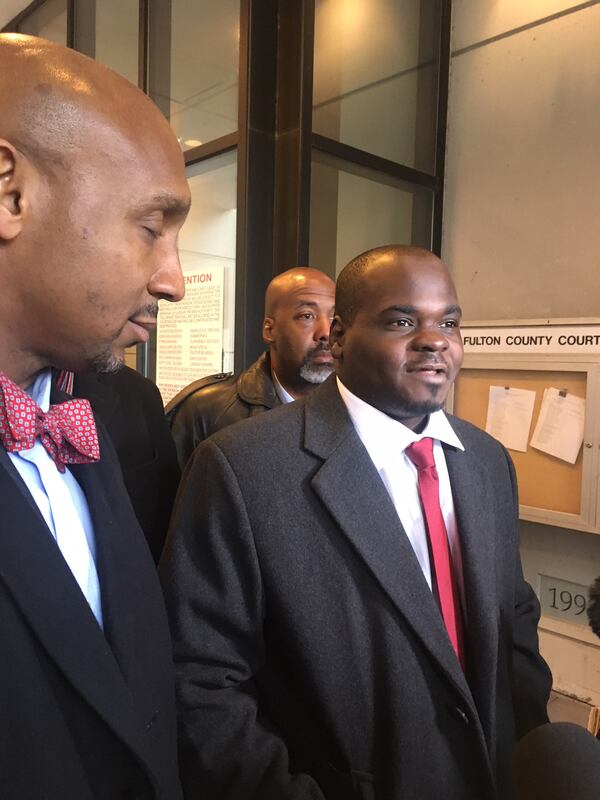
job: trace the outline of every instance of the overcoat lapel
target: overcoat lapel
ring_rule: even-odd
[[[452,491],[457,524],[461,545],[466,605],[466,622],[468,655],[471,666],[469,680],[488,743],[488,748],[493,749],[495,725],[495,678],[497,674],[498,638],[495,537],[494,530],[495,520],[489,516],[494,495],[492,482],[485,464],[477,454],[467,448],[464,452],[450,447],[444,446],[445,453]]]
[[[441,617],[410,543],[401,525],[392,502],[367,452],[355,431],[334,382],[330,379],[307,400],[305,411],[305,448],[324,459],[323,464],[312,479],[312,487],[339,527],[424,646],[471,708],[475,712],[471,693],[443,625]]]
[[[132,701],[130,692],[114,653],[70,571],[42,517],[31,508],[26,487],[15,488],[15,477],[7,468],[8,455],[0,447],[0,505],[2,512],[0,543],[0,581],[6,585],[41,644],[66,678],[80,694],[134,751],[150,771],[134,718],[131,713]],[[115,539],[115,521],[106,498],[102,496],[102,483],[90,473],[104,469],[110,471],[110,464],[80,465],[78,477],[88,498],[97,539],[103,607],[107,605],[108,636],[113,638],[116,653],[128,652],[124,641],[133,624],[126,602],[118,608],[123,625],[114,624],[114,600],[121,592],[118,582],[122,580],[119,569],[111,569],[112,555],[105,543],[108,538]]]

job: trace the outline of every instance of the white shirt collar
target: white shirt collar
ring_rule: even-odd
[[[396,453],[404,451],[407,446],[423,438],[429,437],[464,451],[463,446],[443,411],[439,410],[430,414],[424,430],[417,434],[405,425],[389,416],[362,400],[347,389],[338,377],[336,377],[338,389],[356,430],[369,452],[376,467],[380,469],[388,463],[391,452]]]
[[[276,393],[282,403],[285,404],[293,402],[295,399],[283,386],[278,379],[274,370],[271,370],[272,377]]]

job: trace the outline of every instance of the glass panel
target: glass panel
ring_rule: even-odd
[[[138,43],[139,11],[137,2],[123,2],[123,0],[102,0],[96,3],[95,38],[95,59],[119,73],[137,86],[138,80]]]
[[[222,0],[218,3],[207,0],[171,0],[169,16],[167,5],[157,0],[153,0],[151,6],[150,94],[168,117],[183,149],[191,148],[236,131],[238,127],[238,86],[240,19],[240,0]]]
[[[429,190],[408,185],[393,179],[382,179],[381,175],[368,172],[348,163],[336,160],[315,152],[312,164],[310,226],[310,264],[334,277],[352,258],[370,248],[387,244],[412,244],[430,248],[433,202],[433,193]]]
[[[133,369],[137,369],[137,346],[135,345],[125,349],[125,365]]]
[[[217,372],[233,370],[235,306],[235,271],[237,180],[237,153],[231,152],[187,168],[192,198],[192,209],[179,237],[179,249],[186,285],[186,298],[179,304],[162,303],[158,321],[157,367],[157,381],[165,403],[187,384],[203,376]]]
[[[440,0],[316,0],[313,111],[313,129],[317,133],[403,164],[433,173],[435,165],[435,134],[437,110],[438,52],[440,21]]]
[[[19,24],[18,28],[20,33],[38,36],[63,45],[67,44],[67,0],[47,0],[42,5],[33,11]]]

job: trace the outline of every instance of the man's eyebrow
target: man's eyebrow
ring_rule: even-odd
[[[150,213],[154,211],[161,211],[166,214],[177,215],[184,215],[188,213],[191,204],[190,200],[182,200],[179,196],[169,193],[163,193],[154,196],[150,201],[143,203],[135,209],[138,214]]]
[[[412,315],[418,313],[418,309],[412,305],[394,305],[384,308],[381,313],[383,314],[391,312],[400,313],[408,315]]]
[[[393,305],[383,309],[382,314],[393,312],[409,315],[414,315],[419,313],[418,308],[412,305]],[[451,315],[462,316],[462,308],[457,304],[453,304],[446,307],[444,311],[444,315]]]

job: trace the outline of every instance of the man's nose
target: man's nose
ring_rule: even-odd
[[[151,295],[158,299],[165,299],[172,302],[177,302],[183,299],[185,292],[184,280],[183,276],[178,251],[174,247],[170,252],[164,255],[158,268],[151,278],[148,286],[148,290]]]
[[[326,315],[318,315],[313,333],[313,338],[318,341],[319,340],[329,341],[329,333],[331,322],[330,317]]]
[[[428,328],[417,331],[413,337],[412,344],[413,348],[418,350],[435,352],[447,349],[448,345],[448,341],[442,332],[434,328]]]

